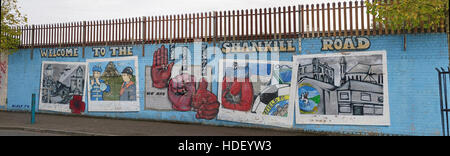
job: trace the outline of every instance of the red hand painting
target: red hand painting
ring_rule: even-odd
[[[153,63],[151,73],[151,75],[153,83],[153,87],[158,88],[165,88],[167,87],[167,83],[171,75],[172,68],[174,64],[173,62],[169,64],[168,63],[168,49],[166,49],[164,45],[163,46],[154,52],[153,59]]]
[[[171,101],[173,109],[179,111],[190,111],[192,107],[192,99],[194,95],[196,92],[196,88],[195,77],[192,75],[186,74],[182,74],[177,76],[169,81],[168,93],[169,101]]]
[[[234,78],[230,80],[234,82],[227,82],[227,80],[231,81],[225,77],[223,78],[222,87],[222,104],[224,108],[241,111],[249,111],[251,108],[253,101],[253,87],[250,81],[249,82],[249,78],[245,78],[244,82],[239,82],[237,78]]]
[[[199,119],[205,119],[210,120],[216,118],[220,104],[217,100],[217,96],[215,95],[211,92],[207,90],[208,83],[203,77],[202,80],[199,85],[197,92],[194,97],[193,100],[193,106],[195,110],[197,110],[196,118]]]

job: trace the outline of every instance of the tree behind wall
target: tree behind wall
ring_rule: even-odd
[[[26,16],[21,14],[17,5],[17,0],[1,0],[1,31],[0,36],[1,34],[0,48],[0,52],[3,53],[10,54],[16,52],[20,43],[20,39],[17,37],[13,37],[16,36],[20,36],[22,32],[18,29],[14,29],[16,28],[20,25],[24,24],[28,21]]]
[[[447,0],[375,0],[371,3],[366,0],[366,5],[370,14],[374,15],[375,21],[380,22],[394,30],[402,29],[409,30],[422,26],[426,29],[435,27],[441,25],[443,21],[448,20],[448,15],[449,1]],[[446,22],[448,25],[448,21]]]

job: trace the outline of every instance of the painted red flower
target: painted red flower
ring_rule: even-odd
[[[74,95],[72,100],[70,102],[70,108],[73,114],[80,114],[85,111],[85,104],[82,100],[82,96],[78,95]]]

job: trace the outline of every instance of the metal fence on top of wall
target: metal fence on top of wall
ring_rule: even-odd
[[[374,21],[373,15],[369,14],[363,0],[360,1],[304,5],[269,8],[223,11],[161,16],[141,17],[106,20],[49,24],[15,27],[23,32],[20,36],[14,36],[20,39],[20,47],[25,48],[81,46],[122,44],[143,44],[194,42],[196,38],[206,42],[230,40],[247,40],[293,38],[307,38],[337,36],[353,36],[410,33],[445,32],[444,21],[430,29],[416,28],[409,32],[402,30],[395,31],[380,23]]]

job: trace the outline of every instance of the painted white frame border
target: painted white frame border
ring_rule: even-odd
[[[293,56],[293,61],[294,67],[298,67],[299,63],[298,59],[312,58],[329,57],[354,56],[382,55],[383,73],[384,73],[383,80],[383,93],[384,97],[383,112],[383,116],[360,116],[338,115],[322,115],[300,114],[298,103],[294,100],[298,98],[296,94],[298,87],[297,82],[297,78],[298,68],[293,69],[293,77],[291,83],[291,93],[290,97],[295,97],[290,99],[290,103],[293,103],[295,108],[296,124],[313,124],[336,125],[367,125],[386,126],[390,126],[389,96],[388,95],[388,79],[387,60],[387,56],[386,51],[381,51],[355,52],[345,52],[326,54],[299,55]]]
[[[289,128],[293,128],[294,109],[293,105],[289,101],[288,108],[288,116],[284,117],[265,115],[260,115],[249,112],[237,111],[224,108],[221,104],[219,108],[219,112],[216,119],[221,120],[232,121],[246,123],[258,124],[274,126]],[[218,93],[217,97],[219,102],[222,103],[221,97],[222,93],[222,87],[221,82],[222,84],[224,74],[223,67],[225,62],[233,63],[235,59],[220,59],[219,62]],[[255,60],[248,60],[248,63],[260,63],[264,64],[271,63],[272,65],[277,64],[281,64],[292,65],[292,62],[284,61],[277,61]],[[246,60],[238,59],[239,65]]]
[[[135,66],[134,71],[135,69],[136,85],[136,101],[91,101],[90,92],[90,85],[86,85],[88,86],[88,111],[91,112],[139,112],[140,110],[140,95],[139,84],[140,86],[139,80],[139,76],[138,57],[136,56],[131,56],[129,57],[108,58],[94,59],[89,59],[86,61],[88,64],[87,63],[87,68],[89,68],[89,63],[116,61],[127,61],[131,60],[134,61]],[[88,73],[87,72],[88,77],[87,82],[90,82],[90,78],[89,74],[91,69],[87,69]]]
[[[70,104],[63,104],[47,103],[43,103],[42,100],[42,93],[44,69],[44,65],[47,64],[64,64],[71,65],[69,64],[80,65],[84,65],[86,69],[88,68],[88,64],[85,62],[65,62],[47,61],[42,61],[41,68],[41,76],[39,92],[39,103],[38,110],[52,111],[61,112],[71,113]],[[85,82],[84,84],[83,97],[82,96],[83,102],[86,96],[86,81],[88,77],[88,73],[87,70],[85,70]]]

